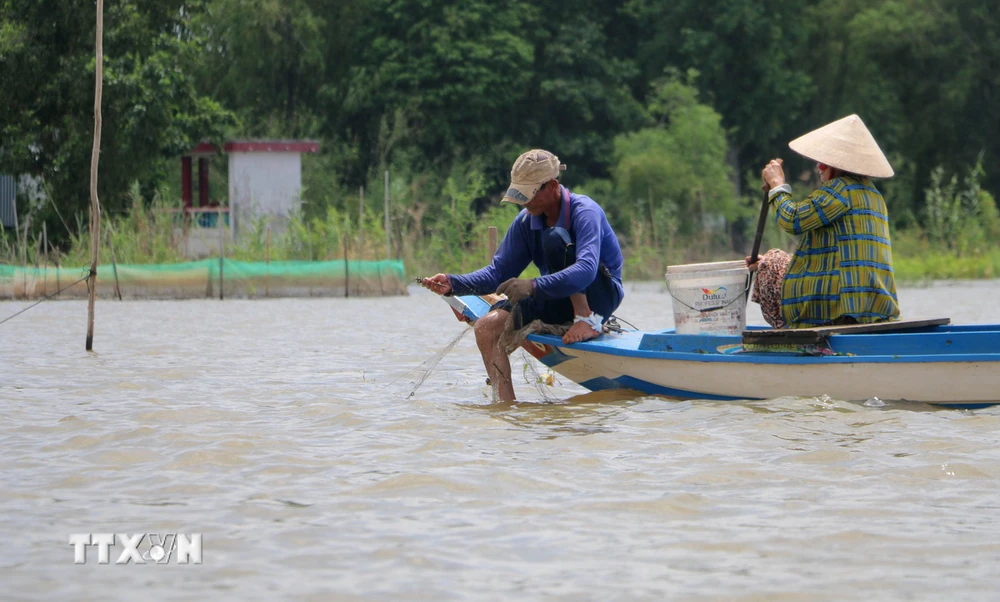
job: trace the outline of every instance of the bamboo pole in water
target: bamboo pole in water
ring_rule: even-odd
[[[88,279],[89,296],[88,309],[88,324],[86,340],[86,351],[92,351],[93,347],[94,322],[97,279],[97,267],[99,256],[100,226],[100,209],[97,188],[97,181],[101,136],[102,118],[101,114],[103,67],[103,0],[96,0],[96,53],[95,76],[94,127],[94,134],[91,163],[90,191],[91,195],[90,221],[91,259],[90,273]]]

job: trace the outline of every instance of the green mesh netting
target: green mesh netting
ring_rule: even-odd
[[[402,260],[368,261],[323,261],[246,262],[231,260],[208,259],[199,261],[175,264],[139,265],[134,264],[102,265],[98,267],[98,296],[110,298],[117,296],[115,271],[117,274],[117,286],[123,297],[170,299],[217,297],[221,294],[225,297],[245,298],[262,297],[299,297],[316,296],[329,297],[403,295],[407,294],[404,268]],[[33,299],[53,294],[68,286],[59,296],[82,298],[87,296],[86,282],[70,285],[86,275],[87,268],[25,267],[0,265],[0,299]]]

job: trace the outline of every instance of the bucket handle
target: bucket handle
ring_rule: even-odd
[[[669,282],[667,286],[668,292],[673,299],[688,309],[702,313],[707,313],[725,309],[745,296],[749,291],[751,283],[752,273],[751,271],[746,277],[744,291],[731,300],[727,304],[715,307],[700,309],[692,307],[676,297],[670,289]]]

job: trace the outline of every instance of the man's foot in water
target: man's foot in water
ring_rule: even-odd
[[[594,330],[592,326],[588,323],[583,321],[579,321],[574,323],[564,335],[562,339],[565,344],[570,344],[588,340],[598,337],[601,333]]]

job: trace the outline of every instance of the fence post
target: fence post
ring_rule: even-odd
[[[109,225],[108,234],[107,232],[112,263],[113,271],[115,282],[115,291],[120,301],[122,300],[116,262],[116,258],[113,243],[113,233]]]
[[[343,237],[344,270],[344,277],[345,293],[344,297],[347,298],[349,297],[349,277],[348,254],[348,245],[346,233]]]
[[[364,205],[364,186],[362,185],[359,189],[359,208],[358,223],[359,229],[363,227]]]
[[[311,231],[308,222],[305,226],[306,234],[306,238],[308,253],[308,258],[310,262],[313,260],[313,254],[311,240]]]
[[[14,214],[15,230],[13,258],[15,262],[18,258],[18,256],[23,256],[23,247],[21,243],[20,225],[18,215],[16,208],[16,196],[14,204],[15,208]],[[27,287],[26,280],[26,275],[22,269],[22,292],[23,294]],[[13,298],[17,299],[16,289],[16,283],[13,290]],[[25,261],[20,261],[21,267],[24,267]]]
[[[494,226],[490,226],[488,229],[488,252],[487,263],[491,265],[494,255],[496,254],[497,246],[498,229]]]
[[[41,237],[39,253],[43,257],[42,262],[43,266],[43,295],[47,297],[48,293],[47,269],[48,265],[48,246],[46,222],[42,221],[42,237]]]
[[[359,259],[362,259],[364,254],[364,228],[363,224],[364,208],[364,186],[362,185],[359,189],[359,202],[358,225],[358,239]]]
[[[391,254],[390,231],[390,191],[389,193],[390,177],[389,170],[387,169],[384,174],[384,224],[386,239],[386,260],[390,259]]]
[[[224,301],[224,233],[223,226],[220,219],[216,221],[220,233],[219,240],[219,286],[220,290],[219,299]]]
[[[54,256],[56,285],[57,296],[61,289],[60,278],[60,274],[61,262],[58,253],[53,253],[53,249],[51,243],[49,246],[49,253]]]

